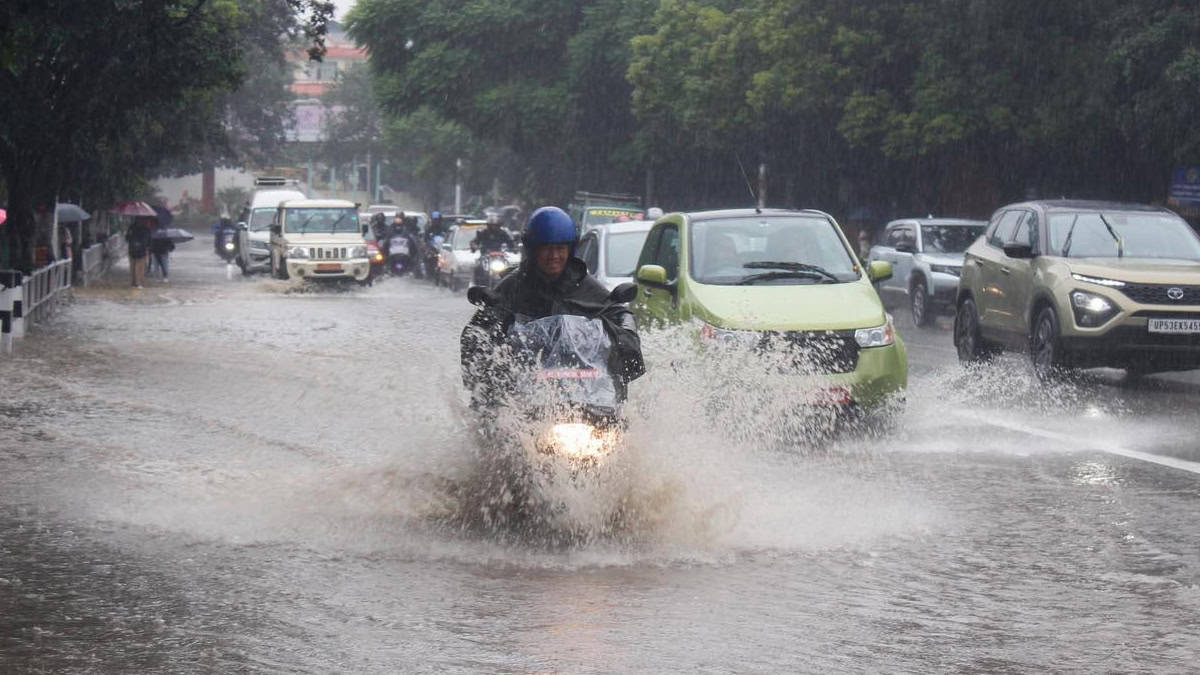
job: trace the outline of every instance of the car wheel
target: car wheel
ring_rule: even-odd
[[[929,325],[933,318],[929,306],[927,287],[924,281],[918,279],[913,286],[910,295],[910,307],[912,320],[915,326],[922,327]]]
[[[1035,372],[1039,379],[1046,380],[1061,376],[1067,368],[1067,359],[1060,340],[1060,328],[1055,310],[1047,305],[1037,314],[1030,337],[1030,349],[1031,359]]]
[[[974,300],[969,297],[960,301],[955,317],[954,332],[954,342],[961,363],[973,363],[989,360],[994,352],[984,341],[981,335],[978,312]]]

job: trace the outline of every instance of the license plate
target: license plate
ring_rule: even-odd
[[[1179,334],[1191,334],[1200,333],[1200,319],[1174,319],[1152,318],[1149,321],[1149,332],[1154,333]]]
[[[319,272],[326,272],[341,271],[343,267],[339,264],[318,264],[315,269]]]

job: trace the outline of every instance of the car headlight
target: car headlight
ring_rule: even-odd
[[[741,346],[752,347],[758,344],[762,339],[762,333],[756,331],[723,329],[698,319],[695,322],[699,324],[701,340],[705,342],[731,346]]]
[[[490,261],[489,266],[490,270],[495,273],[499,273],[502,272],[508,268],[508,262],[500,258],[496,258]]]
[[[1093,277],[1075,273],[1072,274],[1073,279],[1083,282],[1095,284],[1108,287],[1118,288],[1126,286],[1126,282],[1118,280],[1097,277]]]
[[[350,251],[350,258],[364,258],[368,255],[366,246],[359,246],[353,247]]]
[[[309,258],[309,252],[307,248],[300,246],[295,246],[288,249],[288,257],[293,258]]]
[[[895,337],[892,316],[888,313],[886,323],[876,327],[857,329],[855,332],[855,339],[860,348],[868,348],[888,346],[893,344]]]
[[[551,428],[547,442],[543,445],[544,450],[550,454],[560,454],[572,459],[598,459],[606,455],[612,441],[611,433],[601,432],[591,425],[583,423],[558,423]]]
[[[1096,327],[1108,322],[1118,311],[1117,306],[1109,299],[1100,295],[1080,290],[1075,290],[1070,293],[1071,306],[1077,325],[1084,327]]]
[[[932,272],[945,274],[957,277],[961,275],[961,267],[949,265],[931,264],[930,268]]]

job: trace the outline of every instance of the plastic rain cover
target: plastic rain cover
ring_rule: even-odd
[[[617,397],[615,383],[609,371],[610,339],[601,320],[572,315],[555,315],[522,323],[515,323],[508,331],[510,342],[518,351],[537,356],[536,380],[553,384],[556,396],[566,403],[607,408],[617,408]]]

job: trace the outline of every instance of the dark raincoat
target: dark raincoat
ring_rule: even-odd
[[[556,282],[548,282],[532,268],[532,252],[528,251],[521,267],[504,278],[493,291],[497,299],[496,306],[482,308],[476,312],[462,334],[461,349],[464,383],[474,389],[479,377],[486,377],[489,366],[482,363],[488,360],[496,345],[503,343],[507,330],[517,315],[534,319],[560,314],[596,317],[602,320],[613,344],[610,370],[617,378],[620,398],[624,398],[626,384],[644,374],[645,368],[638,336],[631,311],[624,305],[608,305],[609,290],[588,274],[585,263],[577,258],[570,258],[562,276]]]

